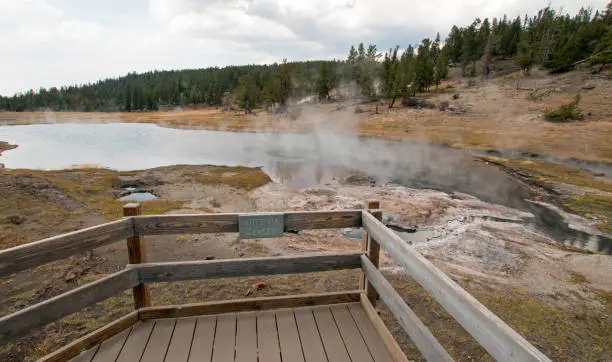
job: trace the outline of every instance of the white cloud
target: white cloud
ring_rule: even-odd
[[[0,94],[6,95],[32,88],[56,86],[93,81],[105,77],[122,75],[130,71],[185,68],[278,61],[287,58],[292,60],[341,58],[345,56],[349,46],[361,41],[375,43],[382,49],[398,45],[403,47],[440,32],[444,39],[452,24],[468,25],[474,17],[511,16],[531,14],[548,4],[548,0],[356,0],[154,0],[123,1],[108,0],[92,9],[93,4],[79,0],[0,0]],[[604,8],[609,0],[555,0],[552,6],[574,14],[582,5]]]

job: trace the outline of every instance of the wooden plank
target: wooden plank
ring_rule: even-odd
[[[313,229],[327,229],[338,228],[361,227],[362,224],[361,219],[361,210],[345,210],[341,211],[324,211],[302,212],[285,212],[284,217],[285,231],[295,231]]]
[[[167,215],[145,216],[137,216],[133,217],[135,235],[148,235],[210,233],[221,233],[238,232],[238,214],[190,214],[188,215]]]
[[[95,362],[107,362],[116,360],[124,345],[130,333],[132,328],[129,328],[119,333],[107,340],[101,343],[100,347],[93,360]]]
[[[337,326],[331,313],[329,307],[325,306],[323,307],[313,308],[313,313],[326,353],[329,362],[351,362],[351,361]]]
[[[41,265],[95,248],[122,240],[129,236],[133,235],[132,221],[125,219],[115,221],[33,242],[2,250],[0,250],[0,278],[23,270]]]
[[[196,322],[196,318],[186,318],[184,319],[178,319],[170,343],[166,357],[166,362],[184,362],[188,361],[190,351],[195,330]]]
[[[281,362],[281,358],[280,351],[278,334],[275,315],[273,311],[268,311],[266,312],[260,312],[257,317],[257,327],[258,347],[259,361],[276,362]]]
[[[380,244],[369,234],[367,234],[367,255],[371,262],[377,268],[379,267],[380,251]],[[378,298],[378,295],[374,287],[368,282],[365,286],[365,291],[366,295],[373,305],[375,305]],[[377,220],[382,220],[382,212],[378,211],[369,211]],[[374,204],[374,206],[379,206],[379,202],[378,204]]]
[[[257,362],[258,358],[257,343],[257,338],[256,315],[252,313],[243,313],[237,314],[236,347],[236,351],[235,362]]]
[[[304,357],[300,340],[300,337],[297,328],[293,310],[281,310],[276,312],[277,327],[278,329],[281,357],[283,361],[304,361]]]
[[[380,207],[380,202],[375,200],[366,200],[365,204],[364,205],[364,209],[369,211],[375,209],[379,209]],[[365,253],[369,252],[368,251],[368,233],[364,230],[362,234],[362,244],[361,242],[362,250]],[[366,286],[366,282],[365,277],[362,273],[360,276],[360,289],[365,290]]]
[[[381,245],[394,260],[404,267],[414,279],[436,299],[495,359],[501,361],[549,361],[550,359],[538,350],[504,322],[490,311],[425,258],[413,249],[398,236],[366,211],[363,215],[364,227]]]
[[[270,257],[215,260],[135,264],[129,266],[138,270],[141,282],[161,282],[216,278],[235,277],[259,275],[293,274],[299,273],[361,268],[360,257],[361,253],[351,253],[323,253],[299,256]]]
[[[238,214],[190,214],[188,215],[173,215],[133,216],[135,235],[143,235],[180,234],[201,233],[221,233],[238,232]],[[342,211],[284,212],[284,221],[285,231],[295,231],[311,229],[357,227],[361,227],[361,210],[346,210]]]
[[[355,303],[347,306],[349,311],[373,358],[377,362],[393,361],[392,357],[381,337],[377,332],[375,328],[360,304]]]
[[[364,271],[368,280],[378,292],[381,298],[395,316],[399,323],[409,336],[423,355],[427,360],[446,361],[453,361],[450,356],[429,330],[396,291],[375,266],[371,263],[367,257],[363,256],[362,259]]]
[[[217,316],[217,325],[215,335],[212,362],[233,362],[235,355],[236,331],[236,314],[225,314]]]
[[[361,335],[346,305],[331,306],[330,309],[335,320],[345,345],[352,362],[373,362],[373,359],[362,336]]]
[[[326,361],[327,359],[325,351],[317,327],[313,314],[312,309],[296,309],[294,312],[298,330],[304,354],[305,362],[311,362]]]
[[[117,294],[138,284],[138,274],[136,270],[132,269],[125,269],[117,273],[112,274],[96,281],[84,285],[75,289],[42,302],[5,316],[0,317],[0,345],[36,327],[44,325],[83,309],[83,308]]]
[[[196,325],[190,352],[189,357],[189,362],[211,362],[213,351],[213,345],[215,337],[215,333],[217,320],[216,316],[205,316],[196,318]]]
[[[158,361],[163,362],[165,358],[173,333],[176,321],[173,319],[163,319],[156,321],[142,357],[142,361]]]
[[[248,311],[266,310],[290,307],[310,306],[352,302],[359,301],[360,291],[350,291],[346,292],[336,292],[316,294],[308,294],[291,296],[269,297],[240,299],[218,302],[207,302],[191,304],[142,308],[139,312],[139,319],[143,320],[163,318],[177,318],[193,316]]]
[[[132,236],[127,238],[128,259],[130,264],[135,264],[146,263],[146,252],[143,238],[139,236]],[[143,283],[141,283],[134,287],[133,290],[134,305],[136,309],[151,306],[151,298],[150,291],[147,285]],[[127,217],[141,215],[142,213],[140,204],[136,203],[130,203],[123,206],[123,215]]]
[[[154,321],[138,322],[133,328],[124,345],[116,362],[124,362],[139,361],[145,349],[155,323]]]
[[[394,361],[399,362],[407,362],[409,361],[403,352],[395,339],[387,328],[382,320],[373,306],[363,293],[361,296],[361,305],[365,313],[369,319],[391,355]]]
[[[70,362],[91,362],[94,356],[100,347],[99,345],[93,348],[86,351],[71,359],[70,358]]]
[[[87,350],[110,338],[120,332],[129,328],[138,321],[138,311],[132,312],[92,332],[85,336],[80,338],[40,359],[39,362],[50,362],[65,361],[77,355],[83,351]]]

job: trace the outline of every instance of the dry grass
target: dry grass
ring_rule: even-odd
[[[594,177],[588,172],[584,170],[561,164],[554,163],[539,159],[508,159],[488,156],[483,158],[489,161],[507,166],[529,171],[534,173],[534,179],[538,181],[550,183],[564,183],[598,190],[608,192],[612,192],[612,180],[608,179]]]
[[[578,361],[609,360],[612,356],[612,341],[609,337],[612,333],[612,326],[609,322],[606,311],[612,306],[610,294],[596,290],[591,290],[604,305],[603,310],[590,307],[587,301],[580,300],[586,304],[565,308],[519,289],[481,284],[466,279],[459,282],[463,287],[488,308],[539,349],[553,360],[569,360]],[[394,286],[442,344],[456,360],[494,361],[492,357],[424,290],[412,278],[396,275],[386,275]],[[409,357],[418,355],[418,351],[412,342],[405,339],[393,317],[388,311],[384,310],[381,315]]]
[[[240,166],[233,167],[225,166],[216,166],[208,172],[193,174],[194,180],[202,184],[209,185],[221,184],[248,191],[252,190],[271,182],[269,176],[260,169]],[[220,206],[211,205],[215,208]]]
[[[594,218],[599,229],[606,232],[612,232],[612,180],[594,177],[587,171],[538,159],[507,159],[489,156],[481,158],[494,163],[521,171],[521,175],[546,184],[565,184],[579,186],[575,191],[563,190],[561,206],[570,211],[588,218]]]
[[[576,213],[589,218],[596,218],[597,222],[596,224],[599,229],[612,234],[612,195],[608,194],[603,195],[592,193],[589,194],[572,196],[563,202],[563,206]]]
[[[16,147],[18,147],[17,146],[9,144],[9,143],[4,141],[0,141],[0,155],[1,153],[1,152],[12,149]]]

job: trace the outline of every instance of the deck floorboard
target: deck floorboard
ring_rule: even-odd
[[[244,312],[171,319],[150,320],[138,323],[76,357],[73,361],[154,361],[187,362],[197,361],[212,362],[255,362],[260,361],[281,362],[296,361],[315,362],[322,361],[337,362],[366,361],[387,362],[392,360],[383,342],[359,303],[342,304],[253,312]]]

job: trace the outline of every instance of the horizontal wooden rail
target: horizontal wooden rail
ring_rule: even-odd
[[[131,268],[138,270],[140,282],[144,283],[155,282],[163,282],[212,278],[236,277],[260,275],[290,274],[361,268],[360,253],[332,253],[301,256],[272,257],[234,259],[203,261],[171,262],[138,264],[130,265]]]
[[[396,318],[404,330],[415,344],[427,361],[453,361],[452,357],[448,354],[444,348],[403,299],[394,289],[392,285],[388,282],[374,264],[365,255],[361,255],[362,267],[368,281],[375,289],[382,300],[388,307]]]
[[[193,214],[191,215],[173,215],[139,216],[132,217],[134,223],[135,235],[183,234],[198,233],[226,233],[239,232],[238,225],[239,214]],[[361,227],[361,210],[348,210],[344,211],[284,212],[284,225],[285,231],[296,231],[308,229],[340,228],[353,227]]]
[[[100,301],[133,287],[139,284],[138,273],[135,269],[125,269],[121,271],[113,274],[42,302],[5,316],[0,317],[0,344],[3,344],[12,339],[36,327],[44,325],[71,314],[77,312],[86,307]]]
[[[410,247],[396,234],[367,212],[363,212],[362,219],[365,230],[372,235],[394,260],[405,268],[413,278],[437,300],[497,361],[550,361],[550,359],[532,345],[489,310],[421,255]]]
[[[8,275],[30,268],[35,267],[85,251],[122,240],[133,235],[133,227],[131,219],[123,219],[52,237],[3,250],[0,250],[0,277]]]

